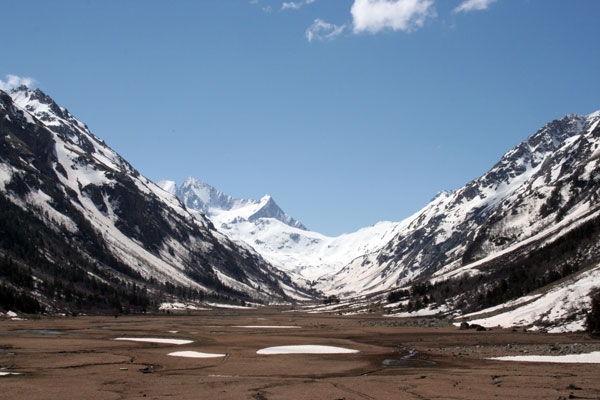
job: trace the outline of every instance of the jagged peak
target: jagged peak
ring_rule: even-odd
[[[188,177],[181,186],[177,190],[177,195],[184,203],[189,208],[196,210],[202,211],[209,216],[213,216],[227,212],[239,213],[234,219],[248,220],[252,222],[262,218],[273,218],[293,227],[305,230],[308,230],[304,225],[287,214],[281,209],[272,196],[267,194],[261,197],[260,200],[244,199],[238,199],[224,193],[210,185],[193,177]],[[164,185],[160,184],[163,188],[169,185],[168,181],[164,181]]]
[[[528,138],[524,143],[530,146],[532,151],[536,151],[551,152],[562,146],[563,142],[573,136],[582,133],[582,128],[586,122],[587,118],[586,116],[574,114],[569,114],[562,118],[551,121],[544,126],[533,135]]]
[[[600,120],[600,110],[598,110],[592,113],[587,116],[587,119],[590,124]]]
[[[9,90],[11,92],[26,92],[31,90],[28,85],[22,84]]]
[[[76,120],[73,115],[71,115],[67,109],[58,105],[52,98],[40,89],[38,88],[31,89],[24,85],[18,87],[11,90],[10,93],[15,100],[22,105],[26,104],[34,108],[29,110],[34,112],[36,107],[31,103],[36,102],[47,107],[52,113],[61,118],[67,120]]]
[[[308,230],[302,223],[296,220],[284,212],[270,195],[266,195],[261,198],[259,204],[259,208],[247,219],[252,222],[261,218],[271,218],[276,219],[290,226],[300,229],[304,230]]]
[[[191,176],[188,176],[184,181],[181,187],[195,186],[198,185],[206,186],[207,184]]]
[[[45,122],[47,126],[54,130],[53,126],[59,126],[63,124],[69,125],[81,133],[87,134],[100,144],[104,146],[104,142],[91,133],[87,125],[80,121],[65,108],[61,106],[51,97],[39,88],[31,89],[25,85],[21,85],[9,91],[10,96],[17,105],[25,109],[39,119]]]
[[[583,134],[587,125],[588,127],[591,116],[587,116],[575,114],[569,114],[560,119],[556,119],[547,123],[535,133],[519,144],[507,152],[493,168],[481,177],[475,180],[475,183],[480,182],[487,186],[501,182],[509,183],[515,178],[541,165],[548,156],[561,147],[572,137]]]

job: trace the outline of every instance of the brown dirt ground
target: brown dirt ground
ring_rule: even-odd
[[[600,366],[591,364],[524,363],[488,360],[490,356],[525,354],[562,354],[600,350],[600,342],[581,334],[549,334],[497,329],[484,332],[462,331],[455,327],[420,327],[402,326],[381,315],[343,316],[290,312],[277,307],[255,310],[217,310],[155,316],[50,318],[32,319],[24,321],[0,320],[0,369],[20,374],[0,377],[0,398],[13,399],[249,399],[253,400],[296,399],[535,399],[600,399]],[[328,355],[259,355],[255,352],[264,347],[291,344],[314,344],[340,346],[360,350],[358,354]],[[151,337],[189,339],[195,342],[186,345],[159,344],[112,340],[118,337]],[[229,354],[224,358],[198,359],[167,356],[170,352],[182,350]],[[239,328],[235,325],[299,325],[300,329]]]

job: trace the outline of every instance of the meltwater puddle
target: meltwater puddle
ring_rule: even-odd
[[[421,359],[416,357],[420,354],[417,350],[411,349],[402,345],[397,346],[402,350],[408,353],[398,358],[388,358],[383,360],[381,364],[382,368],[415,368],[426,367],[436,365],[435,361]]]

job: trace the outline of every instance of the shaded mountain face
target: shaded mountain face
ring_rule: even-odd
[[[89,131],[87,127],[41,91],[21,87],[9,93],[0,92],[0,199],[2,206],[0,213],[0,256],[3,262],[0,278],[6,296],[28,296],[42,307],[55,308],[104,310],[117,307],[147,308],[169,296],[259,301],[285,300],[297,293],[287,276],[272,267],[250,248],[242,248],[215,230],[211,222],[201,215],[191,214],[176,197],[167,193],[141,175],[128,163]],[[14,274],[32,277],[27,287],[22,287],[10,278]]]

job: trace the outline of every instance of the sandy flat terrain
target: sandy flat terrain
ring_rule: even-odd
[[[548,334],[496,329],[484,332],[463,331],[451,326],[410,326],[397,320],[375,315],[349,316],[310,314],[273,308],[255,310],[217,310],[155,316],[48,318],[22,321],[0,320],[0,372],[18,373],[0,376],[1,398],[20,399],[164,399],[354,399],[558,399],[563,398],[600,399],[600,364],[535,363],[489,360],[490,357],[517,355],[555,355],[586,353],[600,350],[600,342],[581,334]],[[322,345],[359,351],[356,353],[330,354],[257,354],[258,350],[275,346],[295,346],[306,349]],[[221,357],[199,357],[203,354],[225,355]],[[140,337],[161,340],[139,341]],[[298,328],[277,330],[278,326]],[[190,357],[168,355],[176,352]]]

